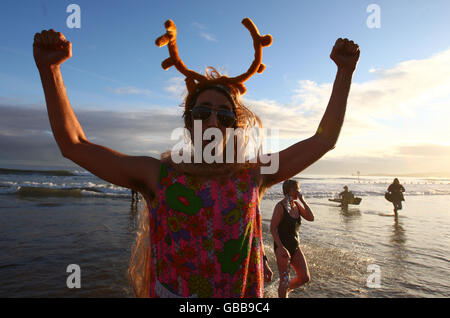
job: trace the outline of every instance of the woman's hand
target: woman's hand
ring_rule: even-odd
[[[50,29],[49,31],[44,30],[40,33],[36,33],[34,38],[33,49],[33,53],[36,64],[39,69],[45,67],[58,66],[68,59],[72,56],[72,47],[71,42],[66,40],[63,34]]]
[[[339,38],[336,42],[329,57],[336,63],[338,68],[331,95],[327,108],[320,122],[315,135],[307,139],[300,141],[293,145],[277,153],[278,159],[278,171],[272,174],[261,175],[263,177],[261,188],[267,188],[285,180],[295,176],[321,158],[326,153],[335,147],[344,121],[347,104],[353,73],[356,67],[360,54],[359,46],[353,42],[346,39]]]
[[[346,39],[338,38],[334,46],[330,55],[330,58],[335,62],[339,69],[347,70],[352,72],[355,70],[360,54],[359,46],[352,41]]]

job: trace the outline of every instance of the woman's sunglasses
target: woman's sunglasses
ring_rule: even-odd
[[[230,110],[222,109],[214,110],[209,107],[200,105],[195,107],[190,111],[194,120],[200,120],[205,121],[210,117],[213,112],[216,113],[217,118],[219,123],[224,127],[233,127],[236,120],[235,113]]]

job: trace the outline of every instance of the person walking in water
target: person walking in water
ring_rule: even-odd
[[[352,192],[353,191],[348,191],[348,186],[344,186],[344,192],[343,190],[340,194],[339,192],[339,197],[341,200],[341,207],[344,208],[348,208],[349,203],[352,203],[354,196]]]
[[[277,170],[271,173],[263,173],[266,163],[234,160],[228,161],[226,140],[217,144],[218,160],[212,163],[202,157],[198,161],[186,152],[186,161],[178,161],[180,151],[164,153],[160,159],[144,156],[130,156],[91,142],[87,137],[71,106],[63,80],[61,65],[72,56],[72,43],[55,30],[45,30],[35,35],[33,47],[35,61],[42,81],[51,128],[62,155],[104,180],[141,193],[146,205],[143,230],[137,240],[141,253],[134,253],[129,271],[136,296],[169,298],[192,297],[263,297],[265,272],[270,273],[264,252],[259,204],[268,188],[296,175],[318,160],[336,145],[344,119],[352,79],[360,54],[359,46],[351,40],[338,38],[329,56],[336,63],[337,71],[329,103],[314,135],[268,157],[277,159]],[[184,129],[192,137],[194,149],[200,148],[199,153],[206,153],[209,145],[203,138],[210,128],[224,136],[228,129],[248,131],[257,126],[262,127],[261,121],[243,102],[241,97],[247,91],[243,83],[256,73],[262,73],[265,67],[262,63],[262,48],[271,45],[271,35],[261,35],[251,20],[247,18],[241,21],[251,34],[256,58],[246,73],[236,77],[223,76],[213,68],[208,68],[205,75],[189,70],[179,57],[176,43],[177,31],[174,21],[168,20],[165,24],[166,33],[156,40],[158,47],[168,46],[170,56],[161,63],[164,69],[174,66],[186,77],[187,94],[183,104]],[[292,207],[292,213],[300,214],[301,209],[287,199],[284,205]],[[293,254],[292,263],[301,267],[301,259]],[[281,253],[285,260],[290,256],[280,244]],[[246,149],[247,138],[242,138],[242,149]],[[283,212],[280,205],[277,215]]]
[[[132,203],[137,204],[140,200],[139,195],[140,194],[132,189],[131,192],[132,199]]]
[[[300,189],[298,182],[294,180],[286,180],[282,187],[285,198],[276,204],[274,210],[270,228],[274,241],[274,251],[276,256],[280,279],[278,294],[279,298],[287,298],[290,291],[304,284],[310,280],[310,275],[306,260],[301,249],[298,235],[302,217],[308,221],[314,221],[314,216],[310,208],[299,191]],[[297,275],[294,279],[290,280],[290,265],[292,265]],[[299,200],[301,204],[299,202],[294,200]]]
[[[401,185],[398,178],[395,178],[392,184],[388,187],[387,191],[392,203],[393,203],[395,216],[397,217],[397,211],[402,209],[402,201],[405,201],[404,198],[403,192],[405,192],[405,188]]]

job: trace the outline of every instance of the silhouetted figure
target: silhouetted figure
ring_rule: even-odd
[[[398,179],[399,178],[395,178],[393,182],[388,188],[388,192],[386,195],[387,200],[389,196],[391,202],[393,203],[395,216],[397,216],[397,211],[402,209],[402,201],[404,201],[404,198],[403,193],[405,189],[400,183]]]
[[[133,203],[137,204],[139,201],[140,200],[139,195],[136,191],[132,190],[131,189],[132,195],[132,203]]]
[[[353,195],[352,191],[348,191],[348,187],[346,186],[344,186],[344,192],[343,190],[340,194],[339,192],[339,196],[341,199],[341,205],[343,208],[347,208],[349,203],[351,203],[354,198],[354,193]]]

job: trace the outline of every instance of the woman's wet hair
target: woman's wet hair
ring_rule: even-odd
[[[300,186],[299,185],[298,181],[291,179],[284,181],[282,185],[283,194],[286,196],[292,188],[296,187]]]

